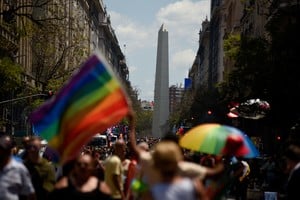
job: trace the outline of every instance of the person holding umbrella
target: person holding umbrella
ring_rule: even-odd
[[[146,151],[142,151],[138,148],[136,144],[135,125],[135,113],[129,113],[128,117],[129,121],[130,131],[129,138],[132,150],[135,151],[138,156],[139,162],[144,172],[144,178],[143,183],[139,184],[143,186],[143,191],[144,191],[152,187],[159,182],[160,178],[160,174],[157,168],[153,168],[153,151],[148,152]],[[219,163],[213,168],[205,167],[195,163],[190,162],[183,160],[179,160],[177,163],[180,176],[192,178],[196,178],[200,180],[203,180],[208,177],[212,177],[217,175],[223,172],[224,168],[223,163]],[[178,143],[168,137],[166,137],[159,142],[166,141],[170,141],[175,143],[179,147]]]
[[[248,183],[245,178],[250,172],[250,168],[248,163],[242,159],[242,156],[247,154],[250,150],[243,144],[243,140],[241,135],[234,134],[227,136],[226,140],[225,145],[221,152],[223,156],[223,160],[225,167],[225,169],[221,176],[216,179],[212,180],[210,185],[207,187],[208,192],[208,196],[212,199],[221,199],[228,191],[232,195],[238,200],[247,200],[247,187]]]

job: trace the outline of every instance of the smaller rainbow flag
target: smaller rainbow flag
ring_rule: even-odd
[[[30,119],[36,133],[48,141],[49,146],[58,152],[60,156],[60,162],[63,163],[72,159],[77,156],[83,146],[97,133],[101,133],[110,127],[121,121],[128,113],[131,108],[131,104],[127,95],[123,89],[119,81],[101,54],[94,54],[82,65],[80,69],[60,91],[55,96],[40,107],[31,114]]]

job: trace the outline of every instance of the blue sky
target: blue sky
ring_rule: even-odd
[[[157,41],[158,31],[162,24],[168,30],[169,40],[169,85],[179,85],[184,83],[184,78],[188,77],[188,72],[192,65],[198,48],[199,33],[202,21],[206,18],[210,16],[210,0],[118,0],[103,0],[105,6],[110,17],[112,27],[115,32],[122,50],[126,57],[127,65],[129,69],[129,78],[133,87],[138,89],[140,99],[152,101],[154,98],[154,89],[156,62]]]

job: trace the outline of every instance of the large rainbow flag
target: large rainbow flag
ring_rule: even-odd
[[[55,96],[40,107],[31,114],[30,119],[36,133],[48,141],[49,146],[58,152],[60,156],[60,163],[64,163],[72,159],[77,156],[83,146],[97,133],[105,131],[109,127],[118,123],[126,116],[131,108],[131,104],[117,77],[114,74],[112,70],[103,57],[98,53],[91,56],[81,67],[78,72],[70,80]]]

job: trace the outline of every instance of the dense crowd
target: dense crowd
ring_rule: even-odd
[[[262,176],[261,183],[266,185],[272,189],[276,176],[276,168],[275,159],[271,157],[255,169],[252,161],[233,156],[234,152],[222,155],[212,155],[189,151],[178,146],[178,137],[173,134],[167,134],[162,138],[143,137],[137,139],[135,133],[135,119],[131,118],[129,138],[120,138],[110,146],[84,146],[78,155],[74,159],[62,164],[58,164],[58,157],[45,141],[36,136],[24,137],[20,147],[9,135],[2,135],[0,139],[0,199],[6,200],[23,199],[53,200],[60,199],[105,199],[139,200],[138,199],[170,200],[223,199],[230,197],[236,199],[247,199],[247,189],[253,180],[257,182],[257,177]],[[298,199],[298,189],[300,178],[300,147],[295,144],[288,144],[284,155],[286,170],[286,180],[281,179],[282,190],[285,195],[280,197],[287,199]]]

